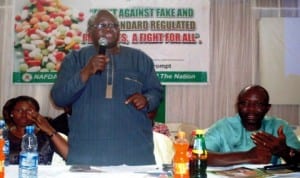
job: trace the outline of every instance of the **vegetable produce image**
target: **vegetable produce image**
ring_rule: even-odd
[[[66,54],[67,54],[72,50],[79,50],[82,39],[82,32],[77,25],[85,20],[85,15],[83,12],[77,11],[65,5],[59,0],[28,0],[28,3],[24,6],[20,12],[16,12],[15,19],[15,24],[14,28],[15,32],[15,42],[14,46],[18,65],[19,72],[55,72],[59,71],[60,66]]]

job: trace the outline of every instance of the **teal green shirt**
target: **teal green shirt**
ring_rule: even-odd
[[[247,151],[254,147],[255,145],[252,140],[251,137],[252,132],[246,130],[242,125],[240,116],[238,114],[232,117],[224,118],[218,121],[209,128],[206,133],[205,137],[207,149],[211,151],[224,153],[229,152],[236,152]],[[263,131],[278,137],[277,130],[282,124],[284,127],[284,133],[286,136],[286,141],[288,146],[296,149],[300,149],[300,143],[292,128],[291,128],[287,122],[279,118],[271,117],[267,116],[263,119],[261,128],[257,131]]]

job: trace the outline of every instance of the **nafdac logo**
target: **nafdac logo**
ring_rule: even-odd
[[[33,77],[32,78],[32,74],[28,73],[24,73],[22,76],[23,81],[26,82],[30,82],[31,81]]]

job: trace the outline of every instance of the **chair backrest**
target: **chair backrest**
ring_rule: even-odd
[[[293,128],[294,132],[300,141],[300,126],[298,125],[292,125],[291,127]]]
[[[155,132],[153,132],[154,149],[154,153],[157,166],[158,165],[167,164],[171,164],[174,154],[173,141],[167,136],[163,134]]]

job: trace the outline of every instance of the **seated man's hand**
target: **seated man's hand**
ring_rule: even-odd
[[[250,162],[254,164],[266,164],[270,163],[272,155],[272,154],[269,149],[265,148],[266,147],[257,146],[248,151],[249,156],[251,157],[251,161]]]
[[[258,132],[252,135],[251,137],[255,144],[260,147],[264,147],[265,149],[269,149],[272,154],[278,156],[282,157],[286,152],[289,148],[288,147],[286,144],[286,137],[284,133],[283,132],[283,126],[280,126],[278,129],[278,137],[276,137],[270,134],[263,132]]]

